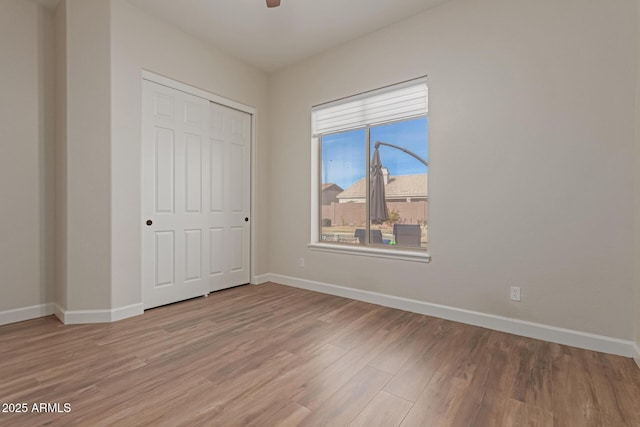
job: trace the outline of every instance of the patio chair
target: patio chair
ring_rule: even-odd
[[[420,247],[421,243],[421,229],[420,225],[416,224],[394,224],[393,233],[395,237],[396,245],[418,247]]]
[[[381,244],[383,243],[382,234],[382,230],[370,230],[370,243],[376,243]],[[358,240],[360,244],[364,244],[366,229],[356,229],[354,235]]]

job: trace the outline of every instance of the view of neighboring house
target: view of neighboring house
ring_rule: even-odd
[[[398,176],[390,176],[387,169],[383,168],[385,187],[385,193],[387,202],[404,202],[427,201],[427,174],[402,175]],[[366,185],[365,178],[363,177],[344,191],[337,195],[338,203],[364,203],[365,199]]]
[[[336,184],[332,183],[327,183],[322,185],[322,205],[329,205],[338,201],[337,195],[344,191],[341,187]]]
[[[384,169],[385,187],[385,192],[388,210],[397,212],[400,219],[396,222],[411,224],[424,224],[427,219],[427,204],[428,196],[427,191],[428,181],[427,174],[421,174],[390,176],[388,170]],[[329,219],[333,225],[362,225],[366,217],[365,210],[366,178],[363,177],[345,190],[336,195],[337,202],[325,203],[325,186],[330,186],[335,184],[323,184],[323,197],[322,216],[324,220]]]

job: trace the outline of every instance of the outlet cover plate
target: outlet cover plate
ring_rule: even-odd
[[[520,287],[514,286],[512,286],[510,290],[510,299],[513,301],[521,301],[521,292]]]

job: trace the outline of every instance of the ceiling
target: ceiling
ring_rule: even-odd
[[[243,61],[265,71],[270,72],[294,63],[312,55],[369,33],[416,14],[446,0],[282,0],[280,8],[267,9],[265,0],[128,0],[150,14],[172,24],[193,35],[210,43]]]

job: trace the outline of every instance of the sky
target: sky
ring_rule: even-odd
[[[351,131],[322,136],[322,183],[334,183],[345,189],[366,175],[366,132],[364,128]],[[427,144],[427,117],[377,126],[370,128],[371,149],[370,153],[373,157],[375,141],[380,141],[404,147],[428,161]],[[380,145],[379,152],[382,163],[389,171],[391,176],[427,173],[427,167],[411,156],[397,149]]]

